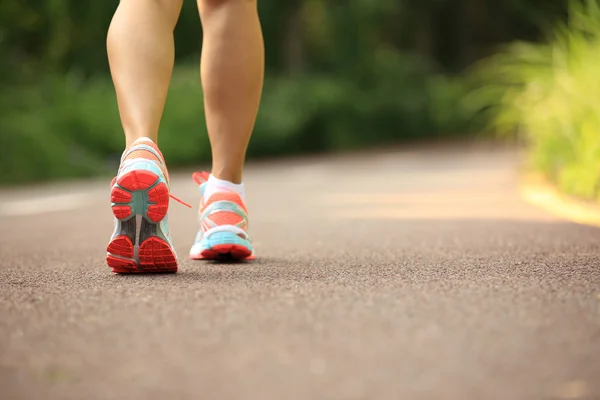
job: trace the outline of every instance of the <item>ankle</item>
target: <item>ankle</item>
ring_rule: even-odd
[[[240,170],[219,169],[213,167],[211,175],[216,179],[229,182],[233,184],[242,184],[242,171]]]
[[[211,174],[208,179],[206,184],[206,188],[204,191],[204,196],[205,200],[209,199],[214,193],[223,191],[230,192],[238,194],[243,201],[245,201],[245,191],[244,184],[240,181],[239,183],[235,183],[228,180],[219,178]]]
[[[156,144],[157,142],[157,135],[155,134],[149,134],[141,132],[135,132],[127,131],[125,132],[126,140],[126,147],[130,147],[131,145],[137,141],[145,140],[149,140]]]

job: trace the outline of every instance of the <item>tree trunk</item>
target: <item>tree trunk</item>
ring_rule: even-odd
[[[298,0],[291,2],[288,15],[286,27],[287,27],[283,52],[285,59],[284,65],[287,73],[292,75],[302,73],[305,67],[304,34],[304,29],[302,15],[302,1]]]

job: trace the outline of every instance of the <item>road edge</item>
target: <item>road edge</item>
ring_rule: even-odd
[[[600,227],[600,205],[587,201],[580,200],[564,194],[560,192],[552,185],[538,176],[529,174],[520,177],[519,190],[521,197],[528,203],[536,207],[543,209],[552,214],[561,218],[577,223],[591,226]]]

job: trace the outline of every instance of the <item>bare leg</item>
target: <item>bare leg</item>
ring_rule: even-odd
[[[217,178],[234,183],[241,183],[246,152],[257,114],[262,90],[264,69],[264,47],[256,0],[197,0],[202,23],[204,36],[201,65],[201,78],[203,86],[206,118],[213,157],[212,174]]]
[[[120,115],[128,146],[141,137],[147,137],[156,142],[159,126],[163,111],[174,63],[174,43],[173,32],[181,10],[183,0],[121,0],[110,26],[107,41],[109,63],[116,91]]]

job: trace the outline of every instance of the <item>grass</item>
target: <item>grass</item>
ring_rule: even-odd
[[[546,44],[515,43],[475,67],[473,77],[478,88],[471,93],[467,100],[471,108],[487,115],[495,131],[505,134],[515,134],[524,139],[528,147],[529,164],[532,169],[540,172],[563,192],[585,199],[600,200],[600,56],[600,1],[596,0],[571,1],[568,21],[555,24]]]

